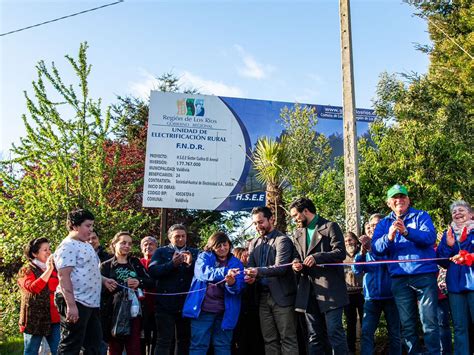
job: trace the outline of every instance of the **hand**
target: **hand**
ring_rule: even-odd
[[[371,250],[371,238],[365,235],[363,235],[359,238],[359,242],[360,240],[362,246],[361,249],[361,254],[364,255]]]
[[[472,253],[472,254],[465,250],[460,250],[458,254],[452,257],[450,260],[459,265],[472,266],[474,263],[474,253]]]
[[[184,262],[185,258],[185,254],[183,253],[175,252],[173,255],[172,261],[174,266],[176,267],[180,265]]]
[[[235,276],[239,274],[239,270],[238,268],[236,269],[229,269],[227,274],[225,277],[226,282],[229,286],[233,286],[231,285],[235,284]]]
[[[455,243],[455,239],[453,233],[453,231],[451,227],[449,227],[447,231],[446,238],[446,242],[449,247],[453,247]]]
[[[303,269],[303,265],[299,259],[295,259],[292,264],[292,268],[295,272],[299,272]]]
[[[253,278],[256,278],[258,274],[258,268],[250,267],[251,268],[246,268],[244,272],[245,274],[246,275]]]
[[[406,230],[406,228],[402,219],[398,218],[397,219],[393,224],[391,225],[395,227],[395,229],[401,234],[405,234]]]
[[[233,277],[238,276],[236,275],[240,274],[240,269],[238,268],[231,268],[233,269],[229,269],[227,275],[231,275]]]
[[[310,255],[311,256],[308,256],[304,259],[303,264],[304,265],[308,267],[312,267],[316,265],[315,259]]]
[[[74,304],[70,306],[72,307],[67,306],[66,309],[66,321],[70,323],[75,323],[79,320],[79,316],[78,309],[76,305],[77,304]]]
[[[450,260],[457,264],[462,264],[464,261],[464,255],[458,254],[450,258]]]
[[[184,257],[184,258],[183,262],[189,266],[190,265],[191,265],[193,260],[191,252],[187,251],[183,251],[185,252],[182,252],[182,254]]]
[[[49,272],[49,270],[53,270],[54,268],[54,257],[52,253],[48,258],[46,262],[46,268]]]
[[[117,287],[118,284],[117,283],[115,280],[109,278],[103,277],[103,284],[109,292],[113,292]]]
[[[139,284],[139,280],[132,278],[128,278],[127,281],[127,286],[130,288],[134,289],[138,288]]]
[[[388,236],[389,241],[394,241],[397,230],[397,228],[393,225],[395,224],[392,224],[389,229]]]

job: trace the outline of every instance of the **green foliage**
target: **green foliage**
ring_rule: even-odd
[[[19,326],[18,326],[20,310],[20,292],[15,279],[8,279],[2,274],[0,274],[0,321],[2,326],[0,328],[0,340],[6,340],[10,338],[17,337],[19,333]]]
[[[256,172],[256,179],[266,185],[266,204],[272,211],[275,218],[275,227],[279,230],[286,231],[286,221],[285,212],[283,208],[283,189],[282,185],[285,180],[285,174],[288,167],[287,150],[284,138],[279,142],[267,137],[262,137],[257,141],[253,156],[253,161]]]
[[[308,195],[313,201],[319,214],[333,221],[337,221],[340,226],[345,226],[344,177],[343,157],[337,157],[334,162],[333,166],[329,167],[322,173],[318,182],[318,189],[311,192]]]
[[[275,140],[265,137],[260,138],[257,142],[253,157],[254,166],[257,172],[257,179],[266,184],[266,192],[267,204],[277,217],[276,226],[279,230],[286,231],[286,213],[282,206],[284,202],[289,202],[298,196],[306,196],[310,198],[317,197],[320,186],[320,180],[330,163],[331,149],[328,139],[323,135],[318,135],[314,130],[317,123],[317,118],[313,108],[296,104],[292,109],[284,108],[280,115],[280,122],[283,127],[283,132],[279,140]]]
[[[100,100],[94,100],[89,97],[88,80],[92,67],[87,63],[87,44],[80,44],[78,58],[65,56],[78,81],[74,84],[63,84],[59,71],[53,62],[49,68],[42,60],[37,64],[37,79],[33,83],[33,96],[25,93],[29,117],[24,114],[23,119],[27,132],[26,136],[21,139],[21,145],[12,147],[12,152],[15,158],[11,161],[3,161],[0,176],[2,182],[0,200],[0,229],[4,235],[0,240],[3,262],[8,263],[18,260],[24,245],[30,240],[42,236],[47,236],[54,248],[67,233],[65,226],[67,212],[78,207],[90,209],[96,217],[102,237],[110,237],[119,229],[127,229],[133,232],[141,231],[144,224],[148,223],[147,217],[130,210],[116,210],[107,203],[107,196],[113,188],[114,167],[106,163],[105,145],[111,130],[109,108],[103,113]]]
[[[474,6],[472,1],[452,1],[445,0],[433,2],[406,1],[416,7],[417,15],[427,20],[432,46],[419,46],[422,50],[429,53],[431,61],[427,74],[421,75],[414,73],[397,75],[381,73],[374,105],[379,120],[371,124],[368,137],[359,138],[359,172],[362,215],[366,217],[374,212],[387,213],[388,209],[385,203],[385,193],[388,187],[398,182],[407,185],[414,207],[429,211],[437,228],[444,228],[451,220],[448,207],[453,200],[461,198],[472,203],[474,188],[473,172],[474,160],[472,140],[474,129],[474,62],[467,53],[474,54]],[[315,198],[319,210],[330,216],[332,210],[334,219],[339,220],[343,214],[343,165],[337,163],[323,174]]]
[[[22,355],[24,353],[23,350],[24,339],[17,334],[17,336],[9,338],[6,338],[4,341],[0,340],[0,354],[18,355]]]
[[[144,151],[146,143],[146,127],[148,119],[149,107],[142,99],[129,96],[123,97],[118,95],[117,100],[119,101],[111,106],[111,120],[116,123],[116,128],[114,132],[115,135],[120,142],[127,143],[137,142]]]
[[[202,223],[198,229],[199,243],[197,244],[199,249],[203,249],[207,243],[208,240],[213,233],[220,231],[224,232],[228,235],[234,246],[241,245],[243,244],[243,240],[242,236],[235,233],[234,232],[241,223],[243,215],[238,213],[225,213],[220,221],[216,221],[212,223]]]
[[[12,148],[14,159],[0,162],[0,268],[3,274],[0,283],[2,290],[1,306],[3,331],[2,339],[17,332],[19,297],[13,275],[18,270],[24,245],[30,240],[44,235],[50,240],[53,251],[68,232],[65,226],[67,213],[76,208],[88,208],[96,217],[96,227],[103,242],[109,240],[118,230],[127,230],[131,232],[136,242],[142,237],[159,229],[159,217],[155,210],[144,210],[140,205],[141,196],[138,184],[142,184],[143,172],[141,160],[144,155],[148,106],[141,100],[128,97],[119,97],[117,105],[102,111],[101,100],[94,100],[89,96],[88,81],[92,66],[87,63],[87,44],[80,44],[78,58],[66,56],[69,66],[76,75],[77,82],[72,84],[63,83],[60,73],[53,62],[49,67],[41,60],[37,66],[37,78],[33,83],[33,95],[25,93],[29,115],[22,117],[28,133],[21,140],[20,145]],[[225,226],[227,221],[235,222],[240,218],[240,214],[225,215],[215,211],[205,211],[167,210],[170,223],[185,223],[193,234],[197,234],[208,225]],[[177,78],[170,74],[164,74],[160,90],[169,91],[178,89]],[[116,138],[116,142],[111,141],[112,136]],[[185,92],[195,92],[190,89]]]
[[[253,155],[253,162],[257,172],[256,176],[257,180],[265,184],[280,185],[284,180],[284,173],[288,164],[287,155],[286,156],[287,150],[284,142],[279,142],[267,137],[262,137],[258,139]]]
[[[282,111],[280,116],[283,129],[282,141],[284,143],[286,158],[285,173],[285,177],[291,186],[291,188],[285,191],[285,200],[290,201],[294,198],[300,196],[306,196],[310,197],[318,188],[318,184],[322,173],[328,168],[330,160],[331,150],[328,139],[323,135],[316,133],[315,129],[317,122],[317,117],[314,109],[307,106],[302,107],[297,104],[291,110],[285,107]]]
[[[473,61],[448,39],[435,31],[436,27],[430,25],[430,31],[434,44],[429,72],[425,75],[405,75],[406,83],[394,75],[382,74],[378,87],[375,108],[381,120],[371,125],[370,136],[376,147],[370,144],[369,140],[362,140],[359,145],[361,162],[360,167],[361,195],[362,204],[367,210],[378,211],[384,209],[383,193],[389,186],[397,182],[406,184],[415,207],[427,210],[438,227],[444,227],[450,220],[448,205],[455,199],[461,198],[472,202],[474,184],[473,177],[474,158],[471,140],[474,132],[474,118],[473,114],[474,100],[472,89],[474,85]],[[465,45],[471,48],[474,43],[473,31],[474,21],[465,21],[457,17],[473,7],[461,3],[453,7],[420,6],[422,17],[430,17],[430,23],[439,22],[439,26],[447,26],[448,32]]]
[[[209,225],[204,225],[199,231],[199,235],[200,235],[198,247],[201,250],[205,247],[209,238],[212,234],[221,230],[220,226],[217,224],[207,224]]]

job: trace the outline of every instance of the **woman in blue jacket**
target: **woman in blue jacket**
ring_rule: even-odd
[[[474,267],[465,265],[460,265],[450,262],[447,268],[447,273],[446,280],[448,292],[448,297],[451,309],[454,327],[454,342],[455,354],[469,354],[469,318],[474,324]],[[437,250],[438,257],[452,257],[463,250],[473,254],[474,250],[474,228],[473,211],[470,205],[464,201],[460,200],[454,202],[450,207],[453,221],[448,229],[444,233]]]
[[[191,285],[190,292],[186,299],[183,310],[183,316],[191,318],[191,338],[190,355],[200,354],[205,355],[212,339],[215,355],[231,354],[231,345],[233,330],[237,323],[240,311],[240,293],[244,286],[243,277],[243,265],[241,261],[232,255],[230,251],[232,246],[231,241],[224,232],[216,232],[209,239],[202,253],[198,257],[195,264],[194,276]]]

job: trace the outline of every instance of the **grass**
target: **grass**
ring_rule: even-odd
[[[22,355],[23,353],[23,337],[16,337],[14,338],[8,338],[4,341],[0,341],[0,354],[17,355]]]

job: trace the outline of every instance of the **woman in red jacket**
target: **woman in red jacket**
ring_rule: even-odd
[[[57,309],[54,303],[54,293],[59,283],[52,256],[49,243],[47,239],[43,237],[31,240],[25,249],[25,254],[29,263],[20,270],[20,277],[18,281],[22,295],[21,299],[20,318],[19,324],[20,330],[24,335],[24,355],[34,354],[37,355],[43,338],[46,337],[53,355],[56,355],[60,337],[60,317]]]

